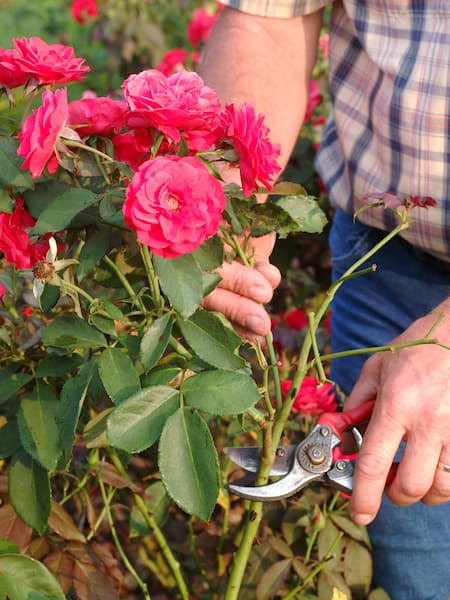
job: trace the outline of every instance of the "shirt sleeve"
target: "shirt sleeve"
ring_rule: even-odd
[[[220,4],[248,13],[261,16],[281,18],[288,18],[307,15],[316,11],[333,2],[333,0],[220,0]]]

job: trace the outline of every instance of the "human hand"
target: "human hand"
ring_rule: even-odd
[[[281,278],[280,271],[268,261],[275,242],[275,234],[269,234],[258,238],[252,238],[249,245],[249,250],[254,249],[254,267],[248,267],[236,260],[230,263],[226,261],[218,271],[222,278],[218,287],[210,294],[204,298],[203,303],[204,308],[222,313],[233,323],[236,329],[242,336],[251,341],[259,340],[268,334],[271,328],[270,317],[262,305],[270,302],[275,288],[279,285]]]
[[[398,350],[378,353],[368,359],[354,388],[346,403],[346,409],[353,408],[370,399],[376,400],[372,417],[364,435],[364,441],[358,457],[354,479],[354,489],[350,505],[350,513],[355,522],[365,525],[373,520],[379,508],[389,470],[400,442],[403,438],[407,444],[395,477],[385,492],[396,505],[405,506],[420,500],[431,505],[440,504],[450,500],[450,473],[439,467],[438,462],[450,465],[450,350],[437,345],[416,345]],[[393,340],[392,344],[408,343],[422,338],[428,333],[435,322],[438,314],[434,312],[415,322],[400,336]],[[431,337],[450,347],[450,299],[436,309],[444,315]]]

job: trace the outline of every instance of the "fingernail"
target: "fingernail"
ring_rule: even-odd
[[[368,525],[373,519],[373,515],[369,514],[357,513],[351,515],[352,519],[356,524],[363,525]]]
[[[257,302],[268,302],[270,299],[270,292],[263,286],[257,285],[253,285],[248,288],[247,293],[248,297],[252,299]]]
[[[262,330],[264,326],[263,320],[259,317],[251,315],[252,316],[247,316],[245,320],[245,326],[247,329],[256,333],[260,333]]]

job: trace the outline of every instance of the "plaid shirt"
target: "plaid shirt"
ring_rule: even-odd
[[[391,191],[403,195],[432,196],[437,202],[437,208],[412,210],[414,222],[403,234],[411,243],[444,260],[450,259],[450,0],[335,0],[330,25],[329,64],[330,88],[333,101],[333,108],[317,158],[317,168],[327,187],[332,204],[351,213],[367,203],[367,194]],[[312,13],[332,0],[220,0],[225,4],[249,13],[284,18]],[[378,228],[390,229],[394,222],[390,213],[379,208],[360,212],[359,220]]]

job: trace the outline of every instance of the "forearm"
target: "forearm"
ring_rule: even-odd
[[[265,122],[270,129],[272,142],[280,144],[282,151],[280,165],[284,167],[296,141],[307,105],[310,75],[316,59],[316,52],[322,17],[321,11],[308,16],[289,19],[275,19],[245,14],[233,9],[225,8],[214,29],[205,48],[198,70],[205,82],[216,91],[224,103],[251,103],[257,111],[265,116]]]

